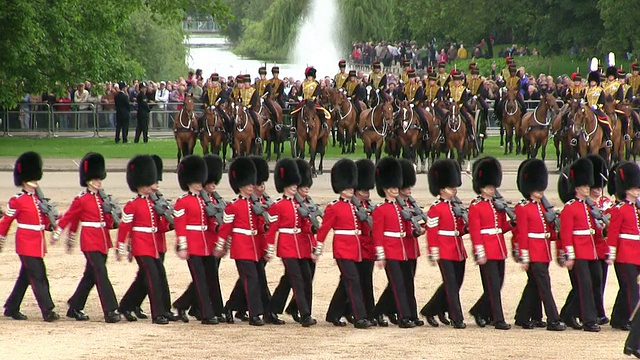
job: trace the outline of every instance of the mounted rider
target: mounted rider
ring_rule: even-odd
[[[340,71],[334,77],[334,85],[336,89],[339,89],[343,87],[345,83],[348,79],[348,75],[346,72],[346,61],[344,60],[340,60],[338,64]]]
[[[636,62],[635,62],[631,64],[632,75],[628,80],[632,90],[632,95],[636,97],[637,97],[640,90],[640,65]]]
[[[522,93],[520,91],[520,83],[521,79],[517,71],[515,63],[511,63],[508,67],[508,76],[505,80],[505,86],[501,92],[501,97],[499,101],[496,101],[494,110],[498,120],[501,121],[504,114],[503,114],[505,106],[505,98],[508,90],[513,90],[516,94],[516,100],[519,106],[521,112],[521,116],[524,116],[526,113],[526,105],[525,105]]]
[[[469,90],[462,84],[463,80],[463,75],[459,70],[455,70],[452,77],[454,82],[449,86],[449,91],[446,97],[454,100],[459,109],[466,126],[468,130],[468,134],[471,141],[474,141],[475,128],[471,119],[471,114],[473,110],[468,103],[471,97]]]
[[[266,76],[267,72],[266,67],[259,67],[259,73],[260,77],[258,81],[254,85],[259,95],[261,104],[262,105],[266,106],[269,111],[270,115],[270,119],[274,125],[277,123],[277,114],[275,109],[272,104],[268,99],[269,94],[267,90],[269,88],[270,80],[267,80]]]
[[[606,96],[610,96],[617,104],[623,101],[625,92],[623,85],[626,74],[621,70],[623,76],[619,76],[618,70],[615,66],[615,56],[613,52],[608,54],[608,67],[606,70],[606,80],[603,86],[606,102]],[[625,141],[630,140],[629,136],[626,134],[626,130],[628,123],[627,117],[620,111],[616,111],[617,115],[621,119],[622,125],[622,131]],[[622,84],[619,79],[622,78]]]
[[[375,60],[372,64],[372,71],[369,76],[369,84],[367,84],[376,94],[376,104],[371,106],[377,106],[380,102],[380,97],[384,100],[387,99],[385,91],[387,84],[387,76],[382,72],[381,63]],[[371,98],[370,101],[374,101]]]
[[[408,84],[410,80],[409,79],[409,71],[412,70],[410,65],[410,61],[406,59],[402,59],[401,64],[402,68],[404,69],[400,76],[400,81],[404,84]]]
[[[516,66],[515,65],[514,59],[510,56],[507,56],[505,59],[506,66],[502,69],[501,74],[504,81],[506,82],[509,77],[510,79],[511,73],[509,67],[512,65]]]
[[[486,98],[488,98],[488,93],[484,86],[484,80],[480,77],[479,72],[479,68],[476,66],[472,67],[470,62],[470,73],[471,77],[467,79],[467,87],[469,90],[471,96],[478,101],[482,110],[485,114],[488,114],[488,106],[485,101]]]
[[[269,80],[269,84],[267,86],[266,91],[270,94],[272,99],[275,101],[283,108],[286,106],[283,99],[284,87],[283,81],[279,77],[279,66],[272,66],[271,72],[273,77]]]
[[[423,87],[418,83],[415,71],[410,68],[407,73],[409,81],[404,87],[401,95],[401,100],[407,101],[412,109],[416,112],[420,120],[420,126],[424,133],[423,138],[427,141],[429,132],[428,125],[426,118],[425,109],[422,107],[425,99],[425,95]]]
[[[425,103],[430,106],[439,118],[443,120],[445,119],[445,114],[441,107],[437,106],[437,103],[441,101],[444,97],[444,89],[437,84],[438,77],[435,72],[431,72],[428,76],[428,83],[424,90],[425,98]]]
[[[451,78],[450,74],[446,72],[446,62],[442,61],[441,60],[438,64],[438,78],[437,82],[438,86],[439,86],[445,90],[447,89],[451,80]]]
[[[585,93],[586,89],[582,81],[582,77],[578,72],[574,72],[571,76],[572,85],[568,87],[565,98],[565,102],[570,102],[573,97],[579,98],[583,98]]]
[[[596,115],[598,123],[602,126],[605,139],[606,139],[605,143],[606,147],[612,147],[611,135],[612,129],[609,119],[602,109],[605,103],[605,94],[604,90],[600,85],[600,75],[597,71],[597,67],[593,65],[597,64],[597,59],[593,57],[591,64],[591,70],[588,75],[588,82],[589,86],[585,93],[585,99]]]
[[[627,75],[621,68],[617,72],[618,80],[620,84],[620,87],[616,96],[616,101],[619,103],[630,104],[633,100],[633,93],[630,85],[626,83],[627,81]]]
[[[231,142],[231,139],[233,131],[233,123],[226,113],[222,110],[221,106],[226,103],[231,91],[223,89],[220,83],[220,78],[217,73],[213,73],[209,79],[205,90],[203,93],[202,100],[206,108],[215,108],[215,110],[223,119],[225,131],[227,132],[228,142]],[[206,113],[203,113],[203,116],[199,118],[198,125],[201,134],[203,134],[206,118]]]
[[[366,90],[357,78],[357,72],[354,70],[349,71],[348,81],[344,83],[343,88],[342,88],[346,93],[347,99],[352,103],[356,110],[356,121],[358,121],[360,117],[362,110],[360,103],[360,101],[365,102],[366,100]]]
[[[254,131],[255,141],[256,144],[260,144],[262,141],[260,134],[260,130],[261,126],[256,113],[256,109],[258,109],[260,105],[260,99],[259,92],[255,88],[251,86],[251,77],[248,73],[243,76],[243,81],[244,85],[240,88],[239,93],[240,98],[248,113],[252,117]]]
[[[295,124],[297,120],[297,113],[301,111],[302,107],[309,101],[316,103],[315,106],[323,128],[327,128],[326,118],[331,115],[326,109],[317,103],[317,100],[321,94],[321,88],[319,83],[316,79],[316,69],[312,67],[307,67],[305,71],[306,80],[301,84],[303,99],[304,100],[299,102],[295,109],[291,113],[291,115],[296,115],[293,123]]]

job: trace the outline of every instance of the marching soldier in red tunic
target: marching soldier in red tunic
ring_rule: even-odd
[[[505,212],[499,212],[494,205],[493,201],[497,188],[501,185],[502,177],[502,168],[498,160],[492,157],[486,157],[475,161],[473,171],[473,189],[479,196],[470,203],[469,210],[469,231],[474,250],[474,256],[480,268],[484,292],[470,311],[479,327],[486,327],[486,319],[491,318],[496,329],[507,330],[512,326],[505,322],[502,306],[501,289],[504,282],[505,260],[507,256],[507,249],[503,234],[512,229]]]
[[[601,268],[597,261],[597,251],[595,241],[596,225],[593,217],[590,212],[586,201],[590,193],[590,188],[593,184],[593,165],[586,157],[577,160],[571,165],[568,176],[571,186],[574,190],[575,198],[567,202],[561,213],[560,218],[562,225],[560,235],[566,256],[565,266],[571,271],[577,285],[583,330],[591,332],[600,331],[600,327],[597,323],[597,311],[594,298],[594,292],[600,292],[599,288],[594,288],[594,284],[600,284],[602,277]]]
[[[30,283],[45,322],[52,322],[58,320],[59,316],[54,310],[55,306],[51,298],[45,264],[43,259],[46,252],[45,230],[50,230],[54,225],[39,207],[42,200],[36,194],[38,182],[42,177],[42,160],[39,154],[32,152],[25,152],[17,159],[14,168],[14,185],[22,188],[21,192],[13,196],[8,202],[5,214],[0,221],[0,251],[2,248],[11,223],[16,219],[17,227],[15,238],[16,252],[19,256],[21,263],[21,269],[13,289],[4,306],[4,315],[15,320],[26,320],[27,316],[20,312],[20,307],[26,291]]]
[[[327,205],[322,225],[318,231],[318,242],[314,254],[319,257],[322,252],[323,245],[330,230],[333,230],[333,253],[341,273],[339,284],[333,296],[327,312],[327,321],[332,323],[336,326],[343,326],[347,324],[341,318],[344,312],[344,304],[349,301],[354,319],[354,327],[363,329],[371,326],[368,320],[368,316],[363,299],[362,288],[358,264],[364,259],[361,241],[361,222],[358,218],[357,213],[358,209],[352,200],[354,190],[357,185],[358,176],[356,164],[352,160],[346,159],[340,159],[331,170],[331,182],[334,193],[339,194],[340,198]]]
[[[257,179],[256,168],[253,161],[246,157],[237,157],[229,167],[229,182],[234,192],[238,195],[237,199],[227,205],[224,214],[223,223],[219,229],[215,253],[216,257],[223,257],[230,248],[230,257],[235,260],[239,275],[243,282],[245,294],[247,300],[250,319],[249,324],[255,326],[261,326],[265,324],[264,320],[260,317],[265,311],[260,297],[259,268],[259,259],[265,255],[256,236],[266,230],[258,227],[258,215],[254,212],[251,199]]]
[[[112,285],[107,273],[106,262],[109,249],[113,247],[109,231],[121,219],[114,219],[111,213],[105,211],[105,203],[100,193],[102,189],[102,182],[106,177],[105,161],[103,155],[96,153],[88,153],[80,162],[79,171],[80,185],[87,188],[74,199],[69,209],[60,220],[53,234],[53,239],[58,240],[62,232],[69,227],[76,227],[79,223],[82,227],[80,235],[80,247],[87,261],[83,276],[74,294],[68,301],[69,307],[67,317],[74,318],[79,321],[85,321],[90,319],[83,311],[89,294],[92,288],[96,286],[104,314],[105,322],[114,323],[120,321],[121,317],[117,312],[118,304]],[[75,244],[67,240],[67,251],[71,251]]]
[[[549,264],[552,260],[551,249],[551,241],[555,241],[557,237],[554,224],[547,221],[544,214],[548,211],[541,202],[548,184],[548,171],[543,161],[536,159],[531,159],[522,166],[518,176],[518,183],[524,198],[515,208],[516,217],[518,222],[517,229],[519,257],[523,268],[527,273],[528,280],[527,285],[532,287],[533,292],[530,296],[525,287],[516,316],[516,324],[524,329],[533,329],[536,325],[536,321],[532,321],[537,315],[534,308],[542,301],[547,315],[547,330],[561,331],[566,329],[565,323],[561,323],[551,289],[549,274]]]
[[[624,330],[631,330],[631,324],[629,320],[638,302],[638,286],[637,279],[640,272],[640,227],[639,223],[640,213],[637,202],[640,195],[640,170],[635,163],[624,162],[616,170],[616,189],[626,194],[625,198],[616,206],[615,215],[611,220],[608,237],[609,247],[607,263],[614,264],[619,285],[619,289],[611,317],[611,324],[613,328]]]
[[[452,200],[457,194],[457,189],[461,184],[460,168],[455,161],[448,159],[436,161],[429,170],[429,190],[433,196],[439,196],[438,200],[431,206],[427,214],[427,239],[430,262],[438,264],[444,282],[421,311],[431,326],[438,326],[434,316],[444,319],[444,313],[449,312],[454,328],[461,329],[466,328],[461,307],[459,293],[464,277],[465,264],[467,256],[462,237],[465,232],[465,225],[463,219],[455,214],[459,212]]]

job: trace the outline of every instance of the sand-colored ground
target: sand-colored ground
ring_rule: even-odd
[[[284,358],[296,359],[309,358],[429,358],[521,359],[530,358],[553,359],[573,359],[582,358],[605,359],[622,358],[622,347],[626,333],[605,326],[600,334],[571,330],[556,334],[541,329],[500,331],[489,328],[479,329],[467,315],[467,330],[457,330],[447,327],[432,328],[428,326],[407,330],[394,327],[356,330],[351,327],[336,328],[324,321],[326,309],[338,280],[338,272],[329,247],[319,262],[314,283],[314,316],[320,321],[317,326],[306,329],[294,323],[286,316],[287,324],[279,327],[268,325],[257,329],[244,324],[204,326],[193,320],[189,324],[175,323],[164,326],[153,325],[147,320],[134,323],[104,324],[96,291],[90,295],[86,309],[91,318],[90,322],[81,323],[66,318],[51,324],[43,322],[31,291],[27,293],[22,309],[30,318],[25,322],[17,322],[4,317],[0,318],[0,359],[125,359]],[[84,267],[84,258],[77,249],[72,255],[66,254],[61,243],[50,248],[45,260],[48,270],[52,296],[62,317],[66,312],[66,301],[75,289]],[[46,194],[55,200],[64,211],[80,189],[76,172],[46,173],[40,184]],[[514,313],[527,277],[519,266],[509,259],[503,293],[504,313],[509,322],[513,322]],[[19,262],[14,250],[13,230],[0,257],[0,297],[3,301],[11,291],[19,269]],[[419,307],[427,301],[441,281],[439,271],[423,257],[419,260],[416,278],[416,291]],[[172,298],[179,296],[191,280],[185,263],[169,252],[166,263]],[[127,262],[118,263],[112,255],[108,263],[109,274],[118,297],[122,296],[133,279],[138,266]],[[469,259],[461,297],[465,313],[482,293],[478,267]],[[558,307],[562,306],[569,287],[567,271],[553,264],[551,268],[552,285]],[[123,173],[111,173],[103,185],[122,204],[132,196],[127,187]],[[315,179],[312,195],[318,203],[325,204],[333,199],[328,174]],[[228,296],[237,276],[233,262],[226,258],[221,265],[221,278],[224,297]],[[16,192],[11,172],[1,172],[0,177],[0,206],[6,206],[6,200]],[[427,192],[426,175],[420,175],[414,194],[421,204],[428,205],[435,199]],[[507,173],[504,177],[503,195],[514,202],[521,198],[514,185],[515,174]],[[167,197],[175,199],[181,193],[174,174],[165,174],[163,191]],[[270,287],[274,289],[283,271],[281,263],[276,259],[268,265],[267,271]],[[605,296],[608,313],[613,305],[618,286],[615,276],[611,270]],[[386,284],[386,276],[377,268],[374,274],[377,297]],[[473,198],[469,179],[465,178],[459,195],[466,203]],[[556,206],[560,206],[554,186],[556,177],[551,178],[548,196]],[[226,198],[231,198],[232,194],[224,176],[220,192]],[[173,234],[168,234],[168,242],[176,241]],[[267,191],[276,195],[271,183]],[[421,246],[424,253],[425,243],[421,238]],[[467,252],[472,247],[467,240]]]

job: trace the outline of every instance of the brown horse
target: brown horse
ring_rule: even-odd
[[[577,154],[575,150],[575,146],[571,144],[571,140],[575,138],[575,134],[573,134],[573,113],[576,113],[571,109],[574,107],[579,107],[580,99],[574,99],[562,107],[559,112],[552,119],[550,133],[553,138],[554,144],[556,151],[557,168],[560,169],[571,163],[577,158]]]
[[[621,103],[616,105],[616,110],[620,111],[623,115],[627,117],[628,121],[627,131],[626,134],[629,135],[628,140],[625,140],[626,150],[625,155],[625,159],[629,160],[632,155],[634,158],[634,163],[637,156],[640,152],[640,133],[637,132],[639,128],[640,122],[640,117],[636,111],[631,108],[630,104],[626,103]]]
[[[560,111],[559,107],[554,96],[549,92],[543,92],[541,100],[533,112],[526,113],[522,119],[520,129],[521,134],[523,134],[523,144],[522,153],[526,153],[528,158],[536,158],[538,150],[542,149],[542,160],[544,161],[546,157],[546,148],[550,129],[549,128],[550,123],[547,119],[547,115],[550,109],[552,112],[552,117]]]
[[[422,137],[421,145],[419,151],[421,166],[420,172],[426,172],[426,162],[429,162],[429,165],[433,163],[440,155],[441,145],[440,139],[443,134],[443,130],[441,126],[443,121],[433,107],[440,105],[433,105],[429,104],[426,109],[425,116],[427,121],[428,131],[428,137]]]
[[[257,114],[261,122],[261,136],[266,146],[267,160],[271,161],[271,152],[272,144],[276,155],[276,161],[280,159],[281,155],[281,144],[283,124],[283,114],[281,106],[275,101],[268,97],[262,100]],[[265,104],[266,101],[275,109],[275,114],[271,114],[270,110]]]
[[[378,162],[381,156],[383,142],[393,124],[393,107],[391,97],[384,100],[381,96],[382,102],[373,108],[364,110],[361,117],[359,127],[362,137],[365,152],[367,159],[371,159],[372,154],[375,152],[375,161]]]
[[[502,119],[502,123],[504,127],[506,136],[505,149],[504,154],[513,153],[513,144],[514,130],[515,128],[516,146],[516,154],[520,153],[520,135],[518,128],[521,121],[521,112],[519,104],[517,100],[518,92],[513,89],[509,89],[506,94],[503,109],[499,109],[503,112]]]
[[[253,154],[253,146],[255,137],[253,123],[249,110],[243,105],[242,100],[238,98],[232,105],[232,116],[234,125],[233,136],[233,146],[234,156],[247,156]]]
[[[397,125],[398,131],[397,129],[399,143],[402,153],[403,158],[410,160],[415,164],[416,162],[422,136],[420,128],[418,115],[412,105],[410,105],[407,101],[403,101],[399,105],[401,115],[399,116]]]
[[[226,168],[227,140],[227,135],[224,124],[224,118],[215,107],[209,107],[205,109],[206,119],[204,124],[203,135],[201,142],[204,156],[209,153],[220,155],[221,149],[222,151],[223,168]],[[225,111],[223,108],[219,111]]]
[[[309,145],[310,163],[314,176],[323,172],[323,160],[328,140],[328,130],[323,128],[315,102],[307,100],[304,105],[300,108],[300,112],[297,114],[296,129],[298,148],[298,156],[303,160],[305,156],[305,143]],[[318,153],[321,157],[319,167],[317,172],[315,165],[315,160]]]
[[[357,112],[355,106],[347,98],[346,94],[342,90],[338,90],[335,99],[334,117],[336,118],[337,126],[338,139],[341,143],[342,147],[342,154],[355,153],[356,131],[358,123]],[[361,104],[361,109],[364,109],[362,102]]]
[[[193,151],[196,143],[198,131],[198,124],[195,113],[195,104],[192,94],[188,94],[185,98],[181,109],[174,118],[173,130],[178,149],[177,155],[178,165],[182,157],[193,154]]]
[[[616,163],[626,158],[624,153],[625,145],[630,148],[630,141],[626,145],[623,136],[622,122],[618,115],[618,112],[622,113],[622,111],[618,110],[615,102],[611,95],[606,95],[605,100],[604,111],[612,125],[611,139],[613,144],[613,148],[611,152],[611,162]]]
[[[605,145],[603,130],[599,124],[596,114],[593,111],[589,105],[582,105],[579,111],[576,112],[573,123],[573,131],[578,137],[578,151],[581,158],[589,154],[600,154],[608,162],[610,158],[611,148],[607,148]]]
[[[468,130],[462,117],[463,115],[460,108],[456,102],[451,100],[448,107],[450,109],[447,116],[445,127],[446,149],[449,154],[449,158],[454,159],[454,149],[457,153],[458,161],[461,167],[468,152],[469,144],[467,140],[467,132]]]

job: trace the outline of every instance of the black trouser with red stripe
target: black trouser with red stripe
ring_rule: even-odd
[[[225,306],[228,312],[234,310],[240,313],[245,313],[247,310],[247,303],[242,280],[238,279],[235,284],[235,285]],[[263,309],[266,309],[269,303],[271,296],[266,277],[265,267],[267,262],[261,258],[258,262],[258,278],[260,289],[260,298],[263,305]]]
[[[143,275],[139,270],[134,281],[121,300],[119,307],[120,312],[129,311],[134,311],[135,309],[140,307],[145,298],[148,294],[148,290],[147,283]],[[163,306],[166,312],[170,311],[171,307],[171,298],[164,264],[165,253],[161,252],[159,255],[159,260],[158,265],[160,289],[162,293]]]
[[[260,296],[260,290],[258,274],[259,265],[258,261],[244,260],[236,260],[236,265],[244,291],[250,317],[256,317],[262,315],[264,312],[264,308]]]
[[[389,316],[389,315],[397,313],[397,308],[390,282],[381,295],[373,311],[373,315],[376,316],[385,314]],[[407,294],[410,308],[417,310],[417,305],[415,297],[415,290],[414,281],[412,281],[411,286],[408,290]],[[408,261],[412,270],[413,278],[415,278],[415,274],[417,267],[417,259],[410,259]],[[373,296],[373,292],[372,275],[368,277],[371,281],[371,296]],[[371,274],[372,274],[373,268],[371,268]],[[373,267],[373,262],[371,262],[371,263]],[[417,312],[416,317],[417,319]]]
[[[374,261],[368,260],[363,260],[360,262],[356,262],[356,267],[358,271],[361,286],[362,296],[367,318],[373,319],[377,315],[374,310],[376,304],[373,291],[373,282],[372,277],[374,265]],[[340,311],[335,310],[335,312],[330,313],[331,309],[327,314],[327,320],[341,318],[342,316],[353,315],[352,305],[351,305],[345,292],[345,286],[342,277],[334,293],[335,298],[337,292],[342,292],[343,299],[347,299]],[[391,303],[393,303],[393,296],[390,295]],[[392,295],[390,288],[389,291],[391,295]],[[395,309],[395,305],[391,306]]]
[[[619,327],[627,324],[632,313],[638,301],[638,275],[640,271],[640,266],[633,264],[616,262],[614,265],[619,285],[619,289],[611,315],[611,325],[614,327]]]
[[[339,319],[344,315],[345,303],[349,303],[351,307],[351,311],[356,321],[368,318],[368,314],[363,300],[362,285],[358,265],[359,263],[352,260],[336,259],[336,261],[341,273],[339,287],[335,292],[328,309],[327,314],[327,320]]]
[[[480,266],[481,279],[484,292],[473,307],[470,309],[470,313],[475,316],[479,316],[485,319],[491,318],[494,322],[504,321],[504,317],[501,298],[501,289],[504,281],[505,265],[505,260],[488,260],[485,264]]]
[[[573,268],[572,274],[575,278],[575,282],[577,290],[576,298],[578,301],[581,317],[584,324],[596,323],[597,319],[597,313],[594,293],[595,294],[600,291],[602,275],[600,265],[597,260],[588,260],[576,259]]]
[[[219,278],[219,271],[220,259],[213,256],[213,263],[215,267],[215,273],[211,272],[207,272],[207,277],[211,276],[215,276],[215,279],[211,280],[207,280],[214,313],[215,316],[221,316],[223,311],[223,302]],[[182,295],[173,303],[173,307],[179,310],[190,310],[190,315],[193,311],[196,315],[201,309],[196,293],[196,287],[193,280]],[[239,291],[243,291],[242,286]]]
[[[162,272],[164,268],[161,259],[148,256],[136,256],[135,259],[138,264],[139,268],[136,278],[120,302],[120,311],[132,311],[141,305],[139,300],[142,293],[142,299],[148,292],[151,311],[152,318],[156,318],[168,312],[170,308],[167,307],[164,291],[164,285],[162,279]],[[142,291],[140,291],[140,285],[137,281],[142,281]]]
[[[602,273],[601,281],[599,289],[600,289],[600,292],[595,294],[596,307],[598,315],[598,318],[606,317],[606,313],[604,307],[604,294],[608,271],[609,266],[604,259],[599,259],[598,262],[600,265]],[[598,288],[597,284],[593,284],[595,288]]]
[[[278,314],[282,313],[289,294],[289,290],[293,288],[293,292],[296,305],[296,311],[299,311],[301,317],[303,317],[311,315],[312,293],[312,280],[311,269],[309,265],[309,259],[285,258],[282,259],[285,269],[286,282],[282,279],[272,296],[269,306],[269,313]]]
[[[572,287],[566,298],[565,303],[560,312],[560,316],[562,320],[566,322],[572,318],[581,318],[579,304],[577,297],[577,288],[576,277],[574,276],[575,266],[573,270],[568,270],[570,281]]]
[[[220,286],[217,265],[214,256],[196,256],[190,255],[187,261],[191,275],[193,280],[181,297],[174,302],[175,309],[186,310],[196,304],[201,313],[203,319],[210,319],[217,315],[221,314],[222,308],[222,300],[220,292]]]
[[[462,321],[464,318],[461,307],[459,293],[461,287],[464,279],[465,265],[466,261],[439,260],[438,263],[443,280],[443,284],[438,288],[430,300],[423,308],[421,313],[428,316],[435,316],[449,311],[450,318],[455,321]]]
[[[5,303],[4,307],[8,313],[14,313],[20,311],[20,307],[27,289],[30,284],[40,309],[43,315],[52,311],[55,307],[51,298],[49,287],[49,283],[46,272],[46,267],[42,258],[19,255],[22,264],[20,271],[12,292]]]
[[[516,313],[516,322],[523,324],[531,320],[538,320],[537,308],[540,303],[543,303],[548,322],[552,322],[559,321],[559,317],[557,307],[551,290],[551,286],[549,274],[549,263],[537,262],[530,263],[527,273],[528,279],[527,287],[531,283],[530,289],[528,294],[526,286]]]
[[[287,314],[293,314],[298,313],[298,308],[296,302],[293,297],[289,302],[289,304],[286,309]],[[308,263],[311,275],[311,280],[312,282],[315,274],[316,264],[312,259],[305,259]],[[291,288],[287,275],[285,273],[281,279],[278,288],[281,284],[289,289]],[[312,308],[312,299],[310,296],[309,301],[309,307]],[[288,295],[288,289],[287,291],[287,297]],[[283,300],[286,302],[286,299]],[[281,305],[284,306],[284,303]]]
[[[85,252],[86,264],[84,274],[75,292],[68,301],[69,306],[73,309],[80,310],[84,309],[89,294],[95,284],[100,299],[103,312],[105,315],[117,309],[118,303],[106,269],[107,254],[97,251]]]
[[[385,269],[387,276],[393,295],[393,299],[397,310],[398,310],[398,319],[407,319],[412,320],[417,318],[417,308],[411,304],[413,304],[411,298],[415,298],[414,277],[414,268],[411,261],[386,260],[386,264]]]

